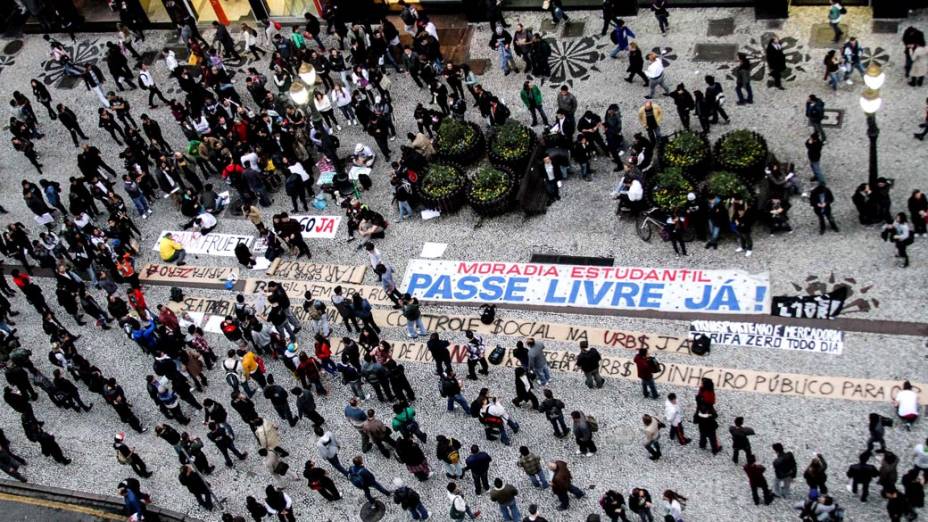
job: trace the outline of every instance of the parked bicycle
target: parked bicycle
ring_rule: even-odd
[[[656,207],[654,207],[649,210],[641,213],[637,216],[635,225],[637,235],[644,241],[649,243],[655,231],[665,240],[669,240],[669,236],[665,237],[666,234],[667,220],[669,216],[666,212]],[[692,242],[695,238],[695,231],[688,227],[685,227],[682,236],[683,242]]]

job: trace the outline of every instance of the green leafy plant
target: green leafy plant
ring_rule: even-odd
[[[437,132],[436,144],[439,152],[445,154],[459,154],[467,151],[477,143],[478,137],[477,132],[471,125],[453,118],[445,118],[442,122]]]
[[[734,173],[727,171],[719,171],[711,173],[708,179],[708,190],[711,195],[719,196],[724,199],[734,197],[745,199],[750,199],[751,193],[739,177]]]
[[[725,134],[716,142],[714,149],[715,159],[719,166],[726,170],[743,171],[758,168],[764,164],[767,158],[768,150],[766,140],[756,132],[744,129],[738,129]]]
[[[476,201],[483,202],[488,202],[493,201],[505,194],[512,184],[512,180],[509,174],[493,167],[482,167],[472,176],[470,185],[468,190],[471,198]]]
[[[655,177],[655,188],[652,195],[655,206],[664,210],[671,211],[679,209],[685,206],[688,201],[687,196],[693,189],[692,184],[684,177],[683,170],[678,167],[671,167],[666,169]]]
[[[507,161],[517,160],[526,156],[530,151],[532,139],[532,133],[527,127],[514,120],[511,119],[502,125],[497,127],[490,144],[491,153],[502,160]]]
[[[422,193],[427,196],[434,199],[446,198],[462,188],[465,182],[465,178],[458,168],[449,165],[441,164],[431,164],[425,172],[422,180],[421,189]]]
[[[709,147],[704,137],[696,133],[689,131],[682,131],[675,134],[664,147],[663,158],[665,165],[672,167],[678,167],[684,169],[695,167],[701,164],[707,160],[710,152]]]

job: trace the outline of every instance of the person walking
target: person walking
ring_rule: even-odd
[[[721,451],[722,447],[719,445],[717,434],[718,424],[717,419],[718,415],[712,405],[704,402],[697,401],[697,413],[695,419],[699,429],[699,445],[700,449],[706,449],[707,443],[709,444],[714,455]]]
[[[370,491],[372,487],[384,495],[390,497],[392,493],[381,485],[373,474],[363,465],[363,457],[357,456],[352,459],[352,465],[348,470],[346,474],[351,484],[362,491],[369,502],[373,503],[375,500]]]
[[[208,511],[212,511],[214,506],[213,501],[214,496],[209,485],[200,473],[197,472],[192,465],[185,464],[181,466],[178,480],[195,498],[199,505]]]
[[[594,348],[589,348],[589,342],[585,340],[579,343],[580,352],[577,356],[576,362],[577,366],[584,374],[586,386],[591,389],[601,389],[604,385],[605,379],[600,376],[600,365],[602,358],[598,351]]]
[[[649,84],[649,80],[644,71],[644,58],[641,50],[636,42],[633,41],[629,43],[629,64],[626,70],[629,76],[625,77],[625,82],[632,83],[635,76],[640,77],[643,81],[646,88]]]
[[[722,87],[715,79],[713,75],[708,75],[704,78],[707,85],[705,89],[705,98],[710,104],[710,124],[717,124],[719,120],[719,115],[723,118],[726,124],[730,124],[730,119],[725,111],[723,107],[725,99]]]
[[[772,80],[767,83],[768,88],[773,87],[784,91],[782,84],[782,76],[786,68],[786,59],[780,39],[775,35],[772,36],[765,49],[765,57],[769,74]]]
[[[113,447],[116,453],[117,462],[122,465],[129,465],[137,475],[143,478],[148,478],[153,475],[147,468],[146,464],[138,454],[135,449],[128,446],[125,442],[125,432],[119,432],[114,438]]]
[[[830,228],[837,233],[839,230],[832,215],[832,211],[831,206],[834,201],[834,197],[830,189],[823,182],[819,182],[816,186],[809,194],[809,201],[819,221],[819,232],[822,236],[825,232],[825,222],[827,218]]]
[[[313,430],[317,437],[316,445],[318,454],[338,471],[344,475],[348,476],[348,471],[343,467],[338,458],[338,452],[340,448],[339,444],[332,432],[323,430],[321,426],[315,426]],[[369,442],[362,441],[362,449],[369,446]]]
[[[526,339],[525,344],[528,348],[528,354],[529,368],[534,372],[540,386],[546,386],[550,380],[550,372],[545,353],[545,347],[543,343],[531,337]]]
[[[511,484],[505,484],[501,478],[495,478],[493,487],[490,491],[490,499],[498,505],[502,518],[504,522],[522,522],[522,517],[516,499],[519,493],[517,489]]]
[[[557,498],[559,502],[556,510],[563,511],[569,509],[569,493],[578,499],[583,498],[585,495],[582,490],[573,484],[571,471],[570,473],[567,463],[561,460],[556,460],[548,463],[548,469],[552,472],[551,487],[551,491]]]
[[[690,130],[690,113],[695,109],[695,103],[692,94],[688,91],[683,83],[677,85],[676,89],[671,94],[671,96],[674,101],[677,112],[684,129]]]
[[[425,520],[429,518],[430,514],[422,503],[420,495],[413,489],[405,485],[401,478],[397,477],[392,480],[393,489],[393,501],[410,514],[413,520]]]
[[[752,65],[748,57],[745,53],[738,53],[739,62],[735,69],[736,86],[735,90],[738,100],[737,105],[753,104],[753,92],[751,84],[751,73]]]
[[[907,251],[907,247],[914,242],[914,236],[909,225],[906,213],[901,212],[897,214],[892,223],[883,225],[882,233],[881,234],[884,241],[890,241],[894,242],[897,252],[895,257],[904,259],[902,267],[909,267],[909,259]]]
[[[75,147],[80,147],[78,140],[78,136],[84,140],[89,140],[80,126],[79,120],[72,110],[63,104],[61,103],[56,104],[56,109],[59,122],[68,130],[74,143]]]
[[[470,507],[466,502],[462,495],[460,494],[456,483],[451,482],[446,486],[447,496],[450,502],[449,517],[453,520],[463,520],[465,516],[472,520],[480,516],[481,511],[472,511]]]
[[[836,92],[841,79],[840,68],[841,70],[840,61],[836,50],[829,50],[825,56],[823,62],[825,69],[824,80],[827,80],[833,91]]]
[[[331,502],[339,500],[342,498],[335,484],[323,469],[316,466],[313,461],[307,460],[304,465],[303,475],[307,480],[309,489],[316,491],[325,499]]]
[[[866,502],[868,497],[870,482],[879,476],[877,468],[868,462],[871,456],[870,451],[865,451],[859,455],[858,463],[853,464],[847,469],[846,476],[852,481],[847,486],[848,491],[856,496],[858,493],[858,488],[861,487],[860,498],[860,502]]]
[[[470,415],[471,411],[462,393],[462,381],[458,379],[453,371],[449,370],[445,373],[441,374],[439,385],[440,396],[447,398],[447,412],[454,412],[455,403],[459,404],[462,408],[465,414]]]
[[[827,18],[828,22],[834,33],[833,43],[838,43],[841,39],[844,33],[840,28],[840,24],[843,15],[847,13],[847,10],[840,4],[839,0],[831,0],[831,5],[828,11]]]
[[[669,438],[676,441],[681,445],[686,445],[692,440],[685,436],[683,422],[683,412],[682,407],[678,405],[677,397],[675,393],[669,393],[665,401],[664,420],[670,427]]]
[[[289,404],[289,394],[283,387],[275,383],[274,376],[269,373],[266,377],[266,385],[263,391],[264,397],[270,401],[274,409],[281,418],[289,423],[291,427],[295,426],[298,422],[298,418],[294,416]]]
[[[659,85],[664,91],[665,95],[669,95],[670,91],[665,82],[664,67],[662,57],[653,52],[649,52],[646,58],[648,63],[645,73],[648,79],[648,83],[650,91],[648,96],[644,98],[649,100],[653,98],[656,89]]]
[[[643,428],[645,436],[645,448],[650,455],[648,459],[655,461],[659,459],[662,455],[659,443],[660,434],[659,430],[664,426],[661,422],[647,414],[642,416]]]
[[[773,492],[777,496],[785,499],[790,496],[790,486],[797,474],[797,468],[795,459],[792,452],[785,451],[781,443],[775,443],[771,446],[777,457],[773,460],[774,476]]]
[[[651,3],[650,8],[658,22],[660,30],[663,36],[665,36],[669,28],[669,24],[668,20],[669,16],[669,12],[667,8],[667,0],[652,0]]]
[[[207,438],[214,443],[217,448],[224,458],[226,467],[232,468],[234,465],[229,455],[230,450],[239,460],[244,460],[248,457],[248,452],[242,452],[237,449],[234,443],[234,435],[231,430],[225,427],[226,425],[211,421],[207,424],[209,431],[207,434]]]
[[[276,452],[282,457],[286,457],[290,454],[281,446],[281,441],[277,425],[268,420],[261,417],[256,417],[251,421],[251,425],[258,444],[258,448],[264,448]]]
[[[614,49],[610,52],[609,58],[616,59],[621,52],[627,50],[629,47],[630,38],[636,38],[635,33],[624,23],[626,22],[622,19],[615,20],[615,25],[610,36],[611,40],[615,45]]]
[[[545,389],[543,392],[544,400],[541,402],[539,410],[544,413],[546,417],[553,427],[555,436],[559,438],[566,437],[569,432],[564,419],[563,411],[565,407],[564,403],[560,400],[555,398],[552,389]]]
[[[572,430],[578,447],[576,454],[589,457],[594,456],[597,450],[593,437],[593,432],[599,429],[594,418],[586,416],[583,412],[577,411],[572,411],[571,416],[573,425]]]
[[[489,467],[493,459],[489,454],[482,450],[476,444],[471,446],[470,450],[470,454],[465,460],[465,466],[462,472],[470,471],[474,482],[475,492],[478,496],[485,490],[490,490],[488,477],[489,471]]]
[[[545,472],[542,468],[542,461],[540,457],[532,453],[529,448],[525,446],[520,446],[519,451],[520,455],[517,461],[517,466],[521,468],[528,476],[534,487],[541,489],[545,489],[549,486]]]

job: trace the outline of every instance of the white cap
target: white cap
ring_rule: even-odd
[[[687,193],[687,197],[688,201],[693,201],[696,199],[696,195],[692,192]]]

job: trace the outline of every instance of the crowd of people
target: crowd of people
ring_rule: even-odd
[[[62,466],[71,462],[40,419],[38,386],[53,406],[82,413],[94,407],[80,392],[96,394],[138,435],[148,432],[119,384],[142,376],[105,376],[62,318],[69,314],[77,327],[109,329],[115,322],[151,361],[152,372],[144,377],[146,390],[164,420],[152,426],[153,435],[168,443],[179,461],[177,479],[205,510],[221,507],[223,520],[296,519],[291,482],[298,479],[282,446],[279,421],[259,414],[253,397],[260,392],[287,429],[309,419],[319,459],[305,461],[302,472],[309,489],[334,503],[348,484],[372,500],[378,491],[418,521],[440,509],[456,520],[477,517],[461,481],[469,470],[476,495],[488,492],[504,520],[545,521],[541,507],[520,502],[518,486],[490,476],[495,466],[490,448],[436,433],[434,453],[426,451],[428,420],[416,417],[416,392],[377,324],[368,299],[336,289],[331,296],[305,295],[297,308],[282,285],[270,282],[260,311],[240,296],[220,326],[226,348],[217,350],[185,312],[183,291],[173,288],[168,302],[149,305],[137,271],[143,238],[119,185],[140,220],[159,212],[179,212],[186,228],[209,235],[225,209],[247,217],[266,246],[265,258],[312,256],[294,214],[327,205],[327,194],[346,214],[348,238],[366,253],[385,293],[405,318],[407,337],[424,339],[436,366],[436,386],[450,413],[459,408],[481,428],[488,443],[520,444],[517,464],[533,487],[552,490],[561,511],[586,494],[574,481],[567,461],[544,459],[532,450],[508,404],[549,420],[556,438],[574,436],[577,456],[594,457],[599,421],[576,404],[568,407],[548,385],[552,379],[541,340],[528,338],[516,343],[512,402],[488,387],[467,390],[496,363],[481,334],[465,332],[467,374],[463,380],[454,372],[449,340],[426,330],[418,300],[397,290],[394,269],[375,244],[388,229],[384,201],[364,201],[378,158],[385,164],[400,221],[411,216],[418,203],[419,174],[435,154],[432,137],[444,118],[464,119],[473,112],[490,128],[507,122],[512,112],[479,81],[467,65],[444,59],[437,29],[424,11],[402,1],[399,19],[413,44],[401,45],[400,28],[384,15],[359,20],[347,2],[328,1],[322,21],[307,12],[304,25],[286,28],[270,19],[257,28],[241,23],[238,42],[222,24],[213,23],[213,41],[206,40],[191,17],[178,18],[177,35],[190,53],[184,62],[169,47],[161,50],[161,63],[180,94],[168,98],[135,46],[145,39],[130,11],[104,53],[108,76],[94,63],[78,63],[58,40],[48,37],[51,59],[60,63],[65,74],[80,78],[99,104],[97,125],[122,151],[108,159],[84,132],[93,122],[83,122],[38,79],[31,80],[33,99],[47,110],[48,121],[22,91],[12,93],[11,144],[44,176],[36,141],[44,137],[41,127],[61,123],[80,152],[67,188],[50,179],[21,180],[23,200],[43,230],[34,237],[22,222],[10,223],[0,237],[0,251],[22,265],[8,274],[40,318],[50,344],[51,379],[32,359],[32,350],[20,345],[13,319],[15,290],[0,276],[0,358],[5,366],[4,401],[20,416],[26,437]],[[537,79],[551,76],[549,42],[518,23],[511,35],[498,1],[487,0],[487,13],[503,73],[527,74],[518,96],[536,124],[545,126],[540,138],[549,205],[560,198],[559,187],[576,165],[582,179],[592,180],[594,157],[611,158],[620,177],[613,194],[622,209],[641,213],[653,185],[667,120],[655,96],[658,87],[673,101],[683,129],[695,111],[703,134],[728,117],[721,83],[710,74],[701,90],[669,89],[661,52],[643,54],[636,35],[605,0],[603,31],[615,43],[611,58],[627,54],[629,83],[640,77],[649,90],[637,115],[642,129],[626,144],[619,105],[610,104],[602,114],[584,107],[566,84],[557,90],[554,117],[549,120]],[[739,252],[752,255],[754,222],[766,223],[771,233],[791,233],[790,198],[808,198],[821,232],[839,230],[830,209],[835,200],[820,166],[825,102],[813,95],[804,110],[814,131],[805,142],[814,188],[804,192],[795,163],[769,162],[763,191],[754,201],[693,192],[684,209],[667,218],[667,233],[678,253],[687,254],[681,231],[691,227],[708,248],[717,248],[723,231],[737,236]],[[733,463],[745,452],[744,470],[755,504],[788,498],[806,520],[841,520],[843,509],[828,492],[825,457],[818,453],[804,471],[809,493],[792,497],[789,484],[797,477],[797,459],[779,443],[772,446],[773,490],[769,490],[761,455],[751,452],[752,429],[738,416],[729,428]],[[871,480],[877,478],[891,520],[913,516],[923,503],[928,457],[924,443],[914,446],[914,466],[898,480],[900,456],[887,450],[882,431],[892,420],[873,414],[867,448],[846,473],[865,502]],[[254,436],[269,485],[236,507],[216,497],[207,478],[216,469],[190,425],[192,409],[204,415],[208,438],[229,468],[254,456],[240,448],[224,404],[195,395],[218,379],[229,385],[229,404]],[[861,185],[852,197],[863,225],[878,224],[907,266],[906,246],[925,234],[928,203],[920,191],[912,192],[907,213],[891,213],[890,180],[881,177],[876,187]],[[670,488],[658,495],[638,486],[625,493],[609,489],[600,498],[602,513],[611,520],[683,519],[687,498]],[[128,514],[145,521],[147,497],[140,482],[153,474],[145,462],[164,456],[139,454],[124,431],[112,441],[116,459],[139,475],[118,483]],[[669,392],[663,413],[641,417],[642,443],[650,460],[660,460],[662,429],[670,442],[686,446],[684,400]],[[391,145],[398,137],[390,76],[404,74],[431,99],[417,105],[413,115],[418,132],[408,134],[396,160]],[[692,404],[701,449],[722,452],[713,381],[705,378]],[[363,454],[374,450],[405,465],[412,478],[378,481],[375,458],[343,454],[331,425],[345,422],[358,432]],[[826,57],[827,78],[834,89],[862,69],[860,44],[851,36],[840,52]],[[604,387],[599,352],[581,341],[576,363],[591,391]],[[448,506],[426,505],[411,484],[427,487],[437,461],[445,472]],[[656,360],[643,349],[634,359],[644,398],[658,400]],[[900,421],[910,427],[920,412],[917,394],[907,382],[894,399]],[[741,54],[735,73],[738,104],[754,103],[749,58]],[[21,459],[0,430],[0,470],[25,482]],[[765,50],[773,88],[780,88],[786,58],[775,36]],[[921,85],[924,37],[907,31],[912,84]],[[308,63],[318,79],[303,106],[287,97]],[[157,240],[161,261],[186,264],[184,245],[169,234]],[[348,393],[343,419],[323,419],[315,402]],[[53,270],[57,308],[50,306],[41,287],[31,277],[35,267]],[[343,148],[339,136],[358,125],[374,142],[382,158],[365,142]],[[277,212],[266,225],[263,214],[281,188],[292,201],[291,212]],[[148,90],[148,109],[136,119],[124,89]],[[653,0],[651,8],[663,34],[670,30],[667,0]],[[186,142],[170,144],[161,128],[169,111]],[[256,255],[242,242],[234,252],[242,266],[254,267]],[[569,19],[560,0],[546,2],[555,23]],[[337,339],[329,316],[342,319],[347,335]],[[255,61],[238,71],[225,60],[241,61],[248,52]],[[838,39],[841,5],[828,11]],[[375,406],[393,412],[389,424]],[[880,470],[868,463],[880,453]]]

